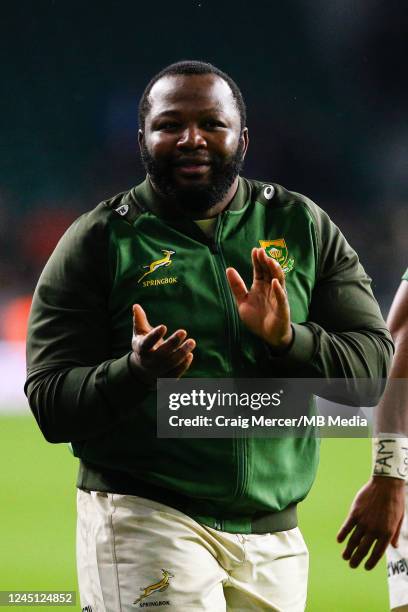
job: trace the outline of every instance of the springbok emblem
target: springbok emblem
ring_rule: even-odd
[[[144,588],[141,587],[140,589],[142,592],[141,596],[133,602],[133,606],[137,604],[144,599],[155,593],[164,591],[169,587],[170,578],[175,577],[172,573],[165,569],[161,569],[163,576],[161,580]]]
[[[148,275],[152,273],[162,266],[169,267],[172,263],[171,256],[176,252],[172,250],[161,249],[165,256],[165,257],[159,259],[154,261],[147,265],[143,266],[143,268],[148,270],[139,278],[138,283],[139,283]]]

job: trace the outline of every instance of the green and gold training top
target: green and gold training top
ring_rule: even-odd
[[[168,218],[162,214],[149,180],[100,204],[79,218],[65,233],[44,269],[34,295],[28,334],[28,375],[25,389],[33,412],[46,439],[52,442],[69,442],[80,461],[79,488],[140,495],[179,508],[202,523],[228,531],[246,533],[288,529],[296,525],[296,504],[306,496],[315,477],[318,460],[318,440],[312,436],[303,438],[159,439],[156,434],[156,392],[137,381],[129,366],[133,303],[141,303],[152,325],[165,323],[170,331],[184,327],[197,343],[189,377],[206,378],[385,378],[392,353],[392,341],[370,288],[370,281],[359,262],[358,256],[326,213],[307,198],[277,185],[240,178],[238,190],[228,208],[215,219],[213,231],[204,232],[194,220]],[[242,325],[225,276],[226,267],[236,267],[248,286],[252,283],[251,249],[262,246],[284,269],[295,341],[284,355],[273,354],[266,344]]]

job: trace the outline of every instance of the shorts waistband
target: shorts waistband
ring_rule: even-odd
[[[215,507],[207,500],[194,499],[182,494],[149,483],[134,479],[113,477],[105,470],[98,471],[91,468],[92,476],[87,483],[77,482],[78,488],[86,492],[93,490],[108,493],[137,496],[166,505],[183,513],[200,523],[215,529],[232,533],[253,534],[271,533],[293,529],[298,525],[297,512],[297,504],[294,503],[279,511],[267,511],[244,515],[220,515]]]

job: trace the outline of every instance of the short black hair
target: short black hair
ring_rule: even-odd
[[[153,86],[157,81],[166,76],[177,75],[197,75],[214,74],[220,77],[229,85],[235,102],[240,115],[241,131],[246,125],[246,106],[241,92],[238,86],[231,77],[210,63],[192,60],[184,60],[172,64],[164,68],[152,78],[146,87],[143,93],[139,105],[138,114],[139,126],[143,131],[145,127],[145,119],[150,109],[149,95]]]

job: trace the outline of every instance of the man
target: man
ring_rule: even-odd
[[[356,496],[349,515],[338,535],[338,541],[342,542],[355,527],[342,557],[350,562],[351,567],[357,567],[372,547],[370,558],[365,564],[367,569],[372,569],[387,548],[388,576],[391,609],[403,612],[408,612],[408,521],[406,513],[404,519],[404,499],[407,507],[408,495],[405,484],[408,471],[408,283],[408,269],[404,275],[391,307],[388,319],[388,324],[394,340],[396,349],[387,386],[378,407],[376,422],[377,436],[374,440],[374,466],[372,478]]]
[[[159,439],[156,435],[156,382],[158,377],[250,378],[255,377],[385,377],[393,345],[358,258],[328,216],[311,201],[280,186],[244,179],[239,174],[248,145],[245,108],[240,90],[231,78],[210,64],[182,61],[163,70],[148,84],[139,106],[139,146],[148,177],[142,184],[103,203],[79,219],[66,233],[44,270],[35,293],[29,327],[27,397],[44,435],[51,442],[69,441],[80,460],[78,483],[78,571],[82,605],[97,610],[133,610],[135,606],[180,610],[305,610],[308,552],[297,526],[296,505],[307,495],[316,473],[319,444],[314,437],[271,439]]]

